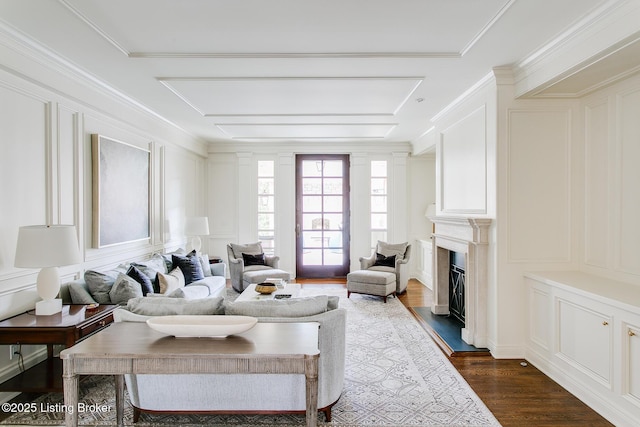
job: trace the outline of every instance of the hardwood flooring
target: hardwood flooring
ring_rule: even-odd
[[[495,359],[485,353],[479,356],[475,352],[449,356],[450,361],[480,398],[504,427],[565,427],[574,426],[609,427],[613,425],[556,383],[530,364],[522,367],[523,360],[513,360]],[[406,292],[398,298],[407,307],[428,307],[431,303],[431,291],[416,280],[411,279]],[[331,280],[332,285],[323,284],[316,279],[297,279],[301,283],[319,283],[319,286],[340,286],[341,281]]]
[[[521,366],[522,360],[506,360],[466,353],[448,358],[504,427],[565,427],[574,426],[609,427],[613,425],[531,365]],[[431,291],[416,280],[410,280],[406,293],[400,296],[399,300],[407,307],[425,307],[431,304]],[[302,286],[345,287],[345,281],[338,279],[296,279]],[[15,401],[29,401],[34,395],[22,394]],[[10,414],[0,413],[0,420],[4,419]]]

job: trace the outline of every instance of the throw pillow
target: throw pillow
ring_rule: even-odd
[[[242,259],[242,253],[253,254],[257,254],[264,253],[261,242],[255,242],[257,243],[243,244],[236,244],[232,243],[230,244],[234,257],[238,259]]]
[[[93,304],[97,302],[90,294],[87,286],[86,281],[77,280],[68,283],[68,287],[71,300],[73,304]]]
[[[118,304],[122,305],[127,304],[131,298],[143,297],[143,292],[140,283],[127,275],[120,273],[109,293],[112,304]]]
[[[244,263],[245,266],[260,265],[265,265],[264,253],[258,254],[252,254],[242,253],[242,256]]]
[[[246,301],[226,303],[225,314],[230,315],[243,315],[257,317],[303,317],[316,315],[327,311],[329,300],[327,295],[314,296],[314,297],[283,300]]]
[[[212,276],[211,267],[210,263],[209,262],[209,258],[207,254],[201,254],[200,253],[199,258],[203,271],[205,277],[209,277]]]
[[[162,294],[167,294],[172,292],[180,288],[185,286],[185,281],[184,276],[182,272],[179,267],[177,267],[168,274],[158,273],[159,292]]]
[[[376,261],[374,262],[374,266],[395,267],[395,265],[396,255],[392,255],[387,257],[379,253],[376,253]]]
[[[177,255],[176,254],[172,255],[172,262],[175,267],[179,267],[184,275],[185,285],[187,285],[194,281],[203,279],[204,275],[200,261],[194,250],[185,256]]]
[[[377,246],[377,252],[385,256],[389,256],[396,255],[397,259],[403,260],[408,246],[408,242],[401,243],[397,244],[390,244],[382,241],[378,241]]]
[[[111,270],[104,273],[92,270],[87,270],[84,275],[87,286],[93,298],[97,302],[101,304],[108,304],[111,302],[109,293],[118,276],[117,274],[126,272],[126,270],[123,271]]]
[[[165,264],[166,272],[168,272],[172,271],[174,267],[172,261],[172,257],[174,254],[183,256],[186,255],[186,250],[182,248],[180,248],[172,252],[160,255],[163,257]]]
[[[153,293],[154,289],[153,284],[151,280],[147,275],[142,272],[135,266],[131,265],[127,271],[126,275],[132,278],[141,285],[142,295],[145,296],[149,293]]]
[[[181,298],[163,297],[149,298],[144,297],[128,300],[127,309],[133,313],[150,316],[179,315],[207,315],[224,314],[224,298],[220,297],[206,298],[195,300],[186,300]]]

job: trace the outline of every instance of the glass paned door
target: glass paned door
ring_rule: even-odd
[[[349,267],[349,160],[348,155],[298,155],[296,159],[296,199],[297,277],[343,277],[348,273]]]

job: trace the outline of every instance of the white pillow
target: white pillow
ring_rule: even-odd
[[[185,279],[183,274],[180,268],[177,267],[167,274],[158,273],[159,290],[161,294],[169,294],[185,286]]]

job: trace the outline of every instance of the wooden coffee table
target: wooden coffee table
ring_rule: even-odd
[[[223,338],[177,338],[154,331],[144,323],[122,322],[117,323],[76,345],[61,352],[60,356],[63,361],[64,393],[64,403],[73,411],[67,411],[65,417],[67,427],[78,426],[78,375],[114,375],[116,386],[116,417],[118,426],[123,426],[124,408],[124,374],[206,374],[215,373],[250,374],[289,373],[306,375],[306,426],[317,426],[318,370],[318,334],[319,324],[315,322],[297,323],[260,323],[244,333]]]

